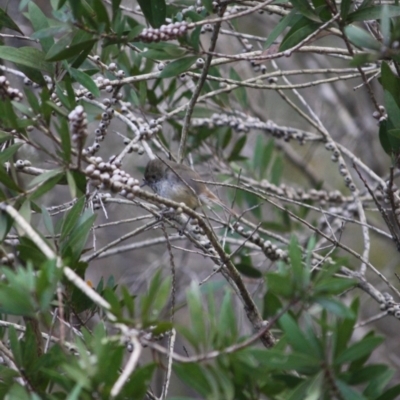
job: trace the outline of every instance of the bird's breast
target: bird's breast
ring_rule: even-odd
[[[199,201],[196,194],[188,187],[182,182],[177,182],[173,180],[162,180],[157,183],[157,186],[155,192],[161,196],[169,199],[178,203],[182,202],[192,209],[194,209],[199,206]]]

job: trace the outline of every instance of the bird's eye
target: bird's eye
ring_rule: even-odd
[[[156,180],[156,175],[153,174],[152,177],[153,180]]]

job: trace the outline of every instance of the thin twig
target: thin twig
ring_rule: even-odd
[[[132,336],[131,341],[133,345],[133,350],[123,371],[113,386],[110,393],[111,397],[116,397],[121,391],[123,387],[128,380],[131,374],[134,370],[138,362],[140,355],[142,351],[142,346],[138,340],[137,336]]]

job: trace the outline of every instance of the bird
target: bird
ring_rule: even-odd
[[[238,216],[234,211],[221,202],[215,194],[204,183],[200,182],[201,178],[199,174],[188,166],[184,164],[179,164],[169,160],[163,160],[156,158],[149,161],[146,167],[144,175],[144,185],[148,185],[157,195],[179,203],[183,203],[188,207],[194,210],[203,205],[208,205],[217,204],[236,217]]]

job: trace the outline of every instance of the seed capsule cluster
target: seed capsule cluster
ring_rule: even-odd
[[[246,230],[243,226],[236,222],[233,226],[235,231],[252,243],[260,247],[266,257],[273,261],[281,260],[288,261],[288,253],[285,251],[279,248],[269,240],[265,240],[256,232],[250,230]]]
[[[191,5],[182,9],[181,11],[182,15],[184,15],[190,12],[195,12],[199,14],[202,13],[205,8],[204,7],[201,0],[196,0],[195,3],[195,5]]]
[[[139,182],[138,180],[133,178],[126,172],[120,168],[121,164],[114,160],[114,162],[104,162],[101,157],[90,157],[89,161],[92,162],[85,168],[85,174],[89,177],[91,186],[92,186],[101,190],[110,189],[113,193],[118,193],[128,199],[133,199],[136,191],[140,189]]]
[[[17,89],[11,87],[9,82],[5,76],[0,76],[0,96],[3,100],[7,98],[11,100],[18,101],[18,102],[22,100],[23,98],[23,94]]]
[[[332,162],[338,163],[339,168],[339,172],[343,177],[345,184],[350,190],[351,192],[355,192],[357,189],[355,185],[344,160],[337,146],[334,142],[330,140],[330,141],[326,142],[325,146],[326,150],[332,152],[331,158]]]
[[[193,126],[206,126],[211,129],[217,126],[229,126],[237,132],[248,132],[253,129],[260,130],[267,132],[278,139],[282,139],[287,142],[293,140],[297,140],[300,144],[304,144],[307,139],[312,137],[307,133],[297,129],[279,126],[270,120],[265,122],[256,117],[231,115],[227,114],[218,114],[214,113],[210,118],[195,118],[191,121]]]
[[[173,40],[184,35],[188,29],[188,24],[185,20],[180,22],[177,22],[166,25],[162,25],[159,29],[155,28],[146,28],[142,31],[138,37],[138,39],[146,43],[164,41]]]
[[[379,124],[384,121],[387,120],[388,115],[386,111],[384,106],[380,105],[379,107],[379,111],[374,111],[372,115],[374,119],[378,120],[378,124]]]
[[[86,114],[84,110],[83,106],[79,105],[69,113],[68,117],[70,124],[72,136],[72,141],[76,143],[78,148],[82,148],[86,139],[88,135],[87,125],[88,123]]]
[[[95,138],[94,143],[90,146],[83,150],[83,155],[93,155],[100,150],[100,143],[104,140],[107,133],[107,128],[110,124],[111,120],[113,117],[115,112],[113,108],[111,107],[111,103],[110,99],[106,98],[103,100],[103,104],[107,107],[101,115],[101,120],[99,124],[98,128],[96,128],[94,132],[95,134]]]
[[[273,193],[291,200],[302,201],[318,201],[321,205],[325,205],[327,203],[335,203],[340,204],[354,201],[354,198],[351,196],[343,196],[340,191],[336,190],[334,191],[330,191],[311,189],[307,191],[302,188],[294,188],[285,184],[281,184],[278,186],[271,183],[267,180],[264,179],[260,182],[248,183],[248,187],[254,186],[258,186],[264,190],[268,193]]]
[[[20,170],[26,167],[28,167],[32,165],[32,164],[29,160],[25,160],[19,159],[14,164],[15,167]]]
[[[392,211],[399,225],[400,225],[400,191],[398,187],[393,182],[392,184],[389,180],[384,183],[386,184],[379,185],[377,192],[375,194],[377,200],[382,200],[386,204],[390,204],[392,207]]]
[[[395,302],[392,296],[388,293],[384,293],[383,295],[383,299],[380,307],[382,311],[387,311],[389,315],[392,315],[396,317],[394,318],[400,319],[400,304]]]

